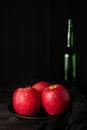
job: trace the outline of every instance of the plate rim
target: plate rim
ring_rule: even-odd
[[[50,118],[52,116],[46,113],[44,113],[48,115],[47,116],[43,116],[43,114],[41,118],[41,116],[36,117],[38,116],[26,116],[16,113],[11,102],[10,104],[9,102],[8,109],[10,112],[11,113],[15,116],[19,118],[27,119],[34,120],[45,120]],[[11,109],[12,109],[12,110],[11,111]]]

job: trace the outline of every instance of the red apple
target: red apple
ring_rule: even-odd
[[[67,89],[63,86],[59,84],[53,84],[55,85],[51,85],[43,91],[42,96],[42,104],[45,110],[49,115],[53,115],[64,112],[68,106],[70,102],[70,95]]]
[[[34,116],[32,115],[38,114],[36,113],[40,110],[41,106],[41,97],[40,93],[36,90],[30,87],[25,87],[27,88],[18,88],[14,91],[12,99],[13,107],[16,112],[17,113],[21,115],[30,116]]]
[[[52,84],[46,81],[41,81],[37,82],[31,87],[37,90],[41,93],[42,93],[44,89],[51,85]]]

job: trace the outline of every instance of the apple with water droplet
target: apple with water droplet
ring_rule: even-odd
[[[36,89],[38,91],[42,94],[43,90],[52,84],[46,81],[38,81],[40,82],[35,82],[37,83],[33,84],[32,88]]]
[[[62,113],[63,112],[67,109],[70,102],[70,93],[69,92],[63,85],[59,84],[53,84],[51,85],[43,91],[42,96],[42,104],[45,110],[49,115],[53,115]]]
[[[13,107],[16,112],[17,113],[21,115],[28,116],[33,116],[38,113],[41,107],[41,95],[38,91],[31,87],[27,87],[23,88],[18,88],[14,91],[13,95],[12,100]]]

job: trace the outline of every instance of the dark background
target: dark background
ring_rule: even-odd
[[[0,43],[0,85],[3,86],[8,86],[12,83],[17,81],[30,80],[35,80],[37,81],[42,80],[46,80],[55,83],[53,82],[60,83],[63,75],[62,73],[63,67],[62,69],[63,59],[63,53],[65,46],[66,42],[67,28],[67,21],[69,17],[73,18],[74,22],[74,26],[75,28],[77,48],[80,56],[80,76],[78,81],[80,86],[84,88],[87,84],[87,64],[86,60],[87,50],[86,46],[87,42],[87,12],[87,5],[84,1],[80,3],[80,2],[75,3],[72,1],[66,1],[65,3],[61,1],[59,4],[57,0],[52,1],[48,0],[33,0],[29,1],[23,1],[19,2],[13,1],[4,1],[0,4],[1,8],[1,14],[0,19],[1,23],[0,30],[1,34]]]

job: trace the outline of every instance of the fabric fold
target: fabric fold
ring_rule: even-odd
[[[44,122],[40,122],[34,130],[86,130],[87,128],[87,101],[85,97],[82,93],[75,90],[69,90],[71,97],[71,102],[69,106],[67,111],[66,112],[61,114],[57,114],[53,116],[48,120],[42,121]]]

